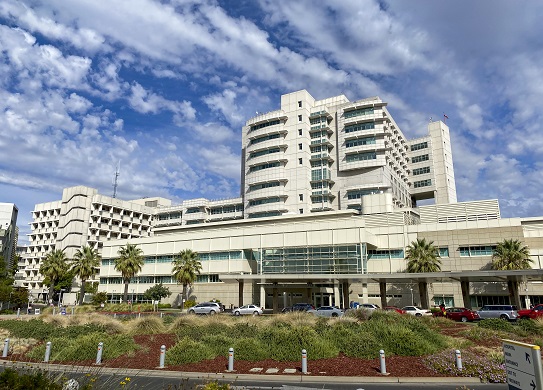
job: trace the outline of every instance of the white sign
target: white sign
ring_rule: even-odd
[[[539,346],[508,340],[502,340],[507,376],[507,382],[510,390],[543,390],[543,372],[540,354],[540,348]]]

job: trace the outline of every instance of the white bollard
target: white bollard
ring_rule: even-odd
[[[71,314],[73,317],[74,313],[75,308],[73,306],[71,309]]]
[[[6,338],[5,340],[3,352],[2,357],[6,357],[8,356],[9,346],[9,338]]]
[[[234,371],[234,350],[233,348],[229,348],[229,354],[228,367],[228,371]]]
[[[56,315],[56,309],[57,308],[53,307],[53,316]]]
[[[384,350],[380,350],[379,352],[380,358],[380,373],[383,375],[387,375],[386,369],[386,365],[385,354]]]
[[[160,357],[159,368],[164,368],[165,362],[166,345],[162,345],[160,349]]]
[[[163,312],[160,313],[160,317],[162,320],[163,316]]]
[[[45,353],[44,362],[49,362],[50,355],[51,351],[51,342],[47,342],[46,344],[46,348]]]
[[[463,369],[462,365],[462,361],[461,354],[460,350],[455,350],[456,364],[457,369],[461,371]]]
[[[302,374],[307,374],[307,352],[304,348],[302,351]]]
[[[21,318],[20,317],[20,308],[18,308],[17,311],[17,319]]]
[[[103,348],[103,342],[99,342],[97,352],[96,363],[94,364],[99,365],[101,364]]]

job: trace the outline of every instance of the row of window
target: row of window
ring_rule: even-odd
[[[174,212],[170,213],[159,214],[158,217],[158,218],[160,221],[172,219],[177,219],[181,218],[181,212]]]
[[[417,168],[413,169],[412,174],[414,176],[423,174],[430,173],[430,167],[424,167],[420,168]]]
[[[278,167],[280,166],[280,162],[270,162],[272,163],[267,163],[254,166],[250,167],[249,172],[253,172],[261,170],[271,168]]]
[[[269,122],[263,123],[256,125],[251,126],[250,131],[254,131],[259,129],[271,126],[280,124],[280,120],[274,120]]]
[[[427,154],[423,155],[421,155],[412,157],[411,161],[412,163],[416,163],[424,161],[428,161],[429,159],[429,155]]]
[[[361,199],[362,196],[366,195],[375,194],[379,192],[379,191],[374,189],[370,189],[368,190],[351,190],[347,191],[347,197],[349,200],[356,199]]]
[[[378,155],[374,152],[367,152],[365,153],[359,153],[348,155],[346,157],[346,162],[352,162],[368,160],[376,159]]]
[[[133,284],[178,284],[178,283],[173,276],[162,276],[142,276],[131,278],[130,283]],[[197,276],[195,282],[198,283],[216,283],[220,282],[218,274],[202,274]],[[120,285],[124,284],[123,278],[119,277],[100,277],[100,284],[109,285]],[[122,293],[121,289],[119,292]]]
[[[421,142],[423,143],[414,144],[410,146],[410,150],[413,151],[419,150],[423,149],[428,148],[428,142]]]
[[[191,207],[193,208],[188,208],[186,212],[186,214],[191,214],[201,212],[203,211],[198,207]]]
[[[418,188],[427,186],[431,186],[432,185],[432,181],[431,179],[427,179],[427,180],[418,181],[414,182],[414,188]]]
[[[312,181],[321,180],[327,180],[331,179],[331,174],[330,170],[325,168],[326,169],[320,169],[312,170],[311,173],[311,179]]]
[[[213,215],[228,213],[239,212],[243,211],[243,207],[241,204],[239,205],[225,206],[219,207],[215,207],[210,209],[210,214]]]
[[[326,117],[320,117],[316,118],[310,119],[310,125],[316,125],[322,123],[327,123],[327,121]]]
[[[367,138],[362,138],[354,140],[348,141],[346,143],[346,148],[354,147],[359,146],[365,145],[376,144],[376,138],[374,137],[365,137]]]
[[[280,136],[281,135],[276,133],[274,134],[270,134],[260,137],[253,139],[250,141],[250,145],[252,145],[269,140],[274,139],[278,139]]]
[[[280,148],[278,146],[277,148],[273,148],[260,151],[256,152],[251,152],[249,156],[249,158],[254,158],[265,155],[269,154],[276,153],[280,152]]]
[[[271,182],[263,183],[251,185],[249,187],[249,191],[254,191],[266,188],[269,188],[276,187],[280,186],[280,182],[278,181],[275,181]]]
[[[375,123],[373,122],[367,122],[369,123],[358,124],[347,126],[344,129],[345,133],[349,133],[359,131],[373,129],[375,128]]]
[[[265,212],[255,213],[249,214],[249,218],[262,218],[269,217],[280,216],[282,212],[278,211],[268,211],[270,212]]]
[[[460,256],[462,257],[483,256],[492,256],[496,248],[496,246],[486,245],[482,246],[471,246],[459,247]]]
[[[327,136],[327,132],[325,131],[319,131],[315,132],[312,132],[310,136],[312,139],[319,138]]]
[[[367,107],[369,108],[364,108],[350,111],[346,111],[344,114],[344,116],[346,119],[358,116],[366,115],[375,113],[374,112],[374,108],[372,107]]]
[[[315,182],[311,183],[311,188],[313,189],[330,188],[331,186],[332,185],[327,182]]]
[[[271,203],[276,203],[281,201],[282,200],[278,197],[271,197],[273,198],[268,198],[262,199],[252,200],[249,202],[249,206],[253,206]]]

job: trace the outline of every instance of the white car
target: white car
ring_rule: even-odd
[[[314,310],[308,310],[307,313],[309,313],[313,314],[317,316],[326,317],[339,317],[344,315],[343,311],[335,307],[331,306],[322,306]]]
[[[258,306],[253,304],[248,304],[250,305],[245,305],[238,308],[233,309],[233,315],[237,316],[244,315],[262,315],[263,313],[262,308]]]
[[[364,309],[373,311],[374,310],[380,309],[380,306],[376,304],[365,303],[358,305],[358,309]]]
[[[431,315],[431,311],[429,310],[422,309],[416,306],[406,306],[401,309],[403,310],[407,313],[418,317]]]

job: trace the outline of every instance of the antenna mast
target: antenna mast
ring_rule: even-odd
[[[117,164],[114,176],[113,191],[113,198],[116,198],[117,188],[118,182],[118,178],[120,174],[120,160],[118,164]]]

